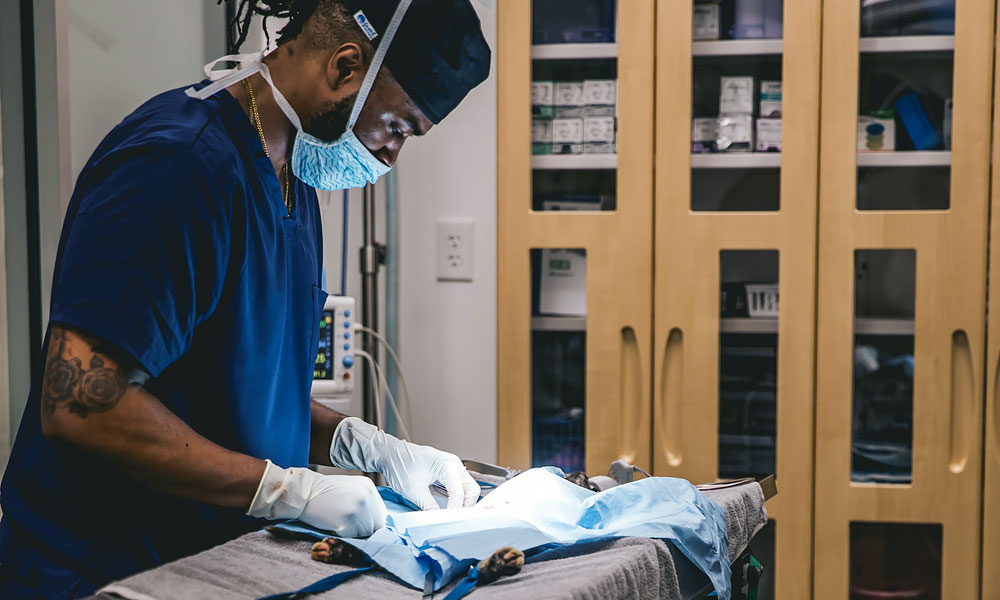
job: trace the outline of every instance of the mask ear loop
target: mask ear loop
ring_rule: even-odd
[[[297,131],[303,131],[300,119],[290,104],[274,83],[271,77],[270,71],[266,64],[261,63],[259,69],[262,76],[267,82],[271,88],[276,102]]]
[[[356,123],[362,109],[365,103],[393,39],[410,5],[413,0],[401,0],[387,27],[386,31],[376,50],[357,97],[346,127],[347,131],[351,131]]]
[[[260,70],[262,64],[263,52],[250,54],[236,54],[223,56],[205,65],[204,70],[206,77],[214,82],[197,91],[193,86],[184,91],[190,97],[203,100],[213,95],[219,91],[252,75]],[[223,61],[231,61],[240,63],[238,67],[233,69],[214,70],[213,67]]]

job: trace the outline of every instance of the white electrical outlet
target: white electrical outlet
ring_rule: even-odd
[[[471,219],[448,219],[442,218],[437,220],[437,240],[436,247],[437,279],[448,281],[473,281],[474,268],[474,237],[475,221]]]

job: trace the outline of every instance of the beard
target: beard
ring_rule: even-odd
[[[346,131],[347,125],[357,94],[355,94],[336,102],[329,102],[320,113],[313,116],[306,131],[311,135],[325,142],[332,142],[340,138]]]

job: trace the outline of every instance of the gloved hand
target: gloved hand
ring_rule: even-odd
[[[387,513],[385,505],[372,481],[367,477],[344,475],[323,475],[306,468],[295,468],[285,469],[274,465],[268,459],[263,477],[253,500],[246,514],[253,517],[271,519],[298,519],[317,528],[332,531],[343,537],[366,537],[385,524]]]
[[[356,417],[343,419],[334,432],[330,452],[331,461],[335,467],[383,474],[388,486],[424,510],[439,509],[427,486],[438,482],[446,488],[448,495],[448,508],[473,507],[480,495],[480,487],[469,474],[459,458],[453,454],[440,451],[430,447],[408,443],[384,432]]]

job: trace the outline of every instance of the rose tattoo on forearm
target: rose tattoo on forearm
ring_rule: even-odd
[[[57,326],[52,326],[42,388],[42,408],[49,416],[60,408],[65,408],[84,419],[91,412],[103,412],[111,409],[122,399],[127,387],[127,380],[120,368],[109,368],[115,363],[101,354],[95,346],[89,345],[92,355],[87,362],[88,367],[84,368],[84,357],[75,356],[69,343],[72,336],[81,339],[86,339]]]

